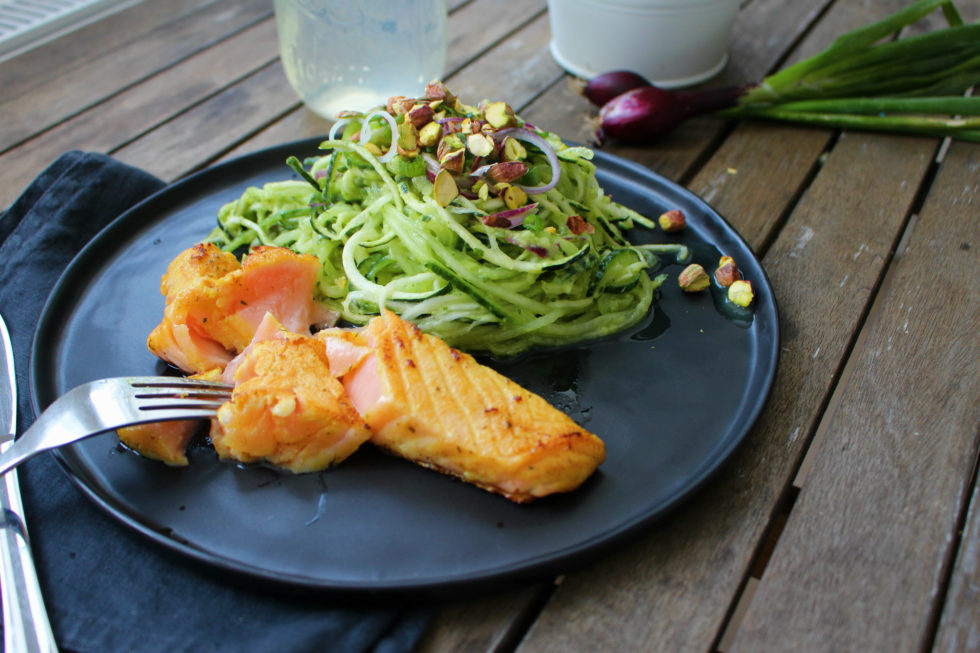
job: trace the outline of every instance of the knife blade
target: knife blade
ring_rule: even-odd
[[[13,354],[9,333],[1,316],[0,318],[0,348],[3,352],[0,356],[0,442],[5,442],[13,439],[16,432],[16,408],[17,404],[16,381]]]
[[[2,603],[4,650],[44,653],[56,652],[57,648],[47,615],[30,549],[16,470],[12,470],[0,478],[0,566],[0,595]],[[0,315],[0,437],[0,452],[12,445],[16,430],[17,402],[16,379],[12,345],[5,322]]]

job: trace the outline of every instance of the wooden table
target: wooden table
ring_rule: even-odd
[[[831,651],[980,650],[980,492],[976,476],[980,439],[980,146],[925,138],[699,118],[650,148],[608,146],[608,151],[641,163],[703,196],[745,236],[770,274],[780,309],[782,349],[774,390],[760,419],[728,465],[683,508],[597,563],[555,580],[444,606],[419,648],[423,651],[827,650]],[[172,0],[140,3],[0,64],[0,207],[8,205],[45,166],[69,148],[104,152],[171,181],[222,160],[282,142],[326,133],[329,125],[299,105],[279,65],[272,5],[266,0]],[[462,97],[506,99],[527,119],[573,140],[588,141],[590,109],[548,53],[549,27],[544,0],[458,0],[451,5],[448,85]],[[895,10],[901,0],[750,0],[740,11],[729,65],[715,83],[750,81],[827,45],[836,35]],[[958,2],[967,20],[980,19],[980,2]]]

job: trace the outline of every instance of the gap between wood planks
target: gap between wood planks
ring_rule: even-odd
[[[252,21],[241,25],[236,29],[217,38],[212,42],[205,44],[199,49],[187,53],[168,62],[164,66],[113,89],[111,93],[101,97],[89,104],[77,108],[65,115],[44,126],[40,131],[30,133],[6,146],[0,147],[0,154],[11,151],[31,140],[87,112],[94,110],[110,100],[158,75],[199,55],[202,50],[215,46],[237,36],[242,33],[271,18],[272,14],[271,10],[257,17]],[[175,16],[173,20],[156,27],[151,32],[156,32],[177,23],[187,20],[191,17],[209,10],[219,3],[215,0],[202,6],[187,14]],[[112,16],[105,16],[100,20],[104,20]],[[125,43],[118,47],[125,47]],[[70,34],[65,36],[70,39]]]
[[[967,527],[967,522],[971,508],[980,510],[980,505],[971,506],[971,499],[977,496],[977,492],[970,492],[969,488],[976,488],[980,480],[980,450],[978,450],[975,457],[973,469],[957,515],[957,527],[954,531],[950,560],[948,561],[949,569],[942,580],[938,590],[939,599],[935,603],[933,612],[930,616],[930,622],[926,640],[930,649],[935,649],[941,621],[949,594],[949,590],[952,580],[952,573],[962,545],[962,540]]]
[[[820,411],[822,418],[812,433],[804,435],[810,440],[805,454],[790,485],[786,487],[772,514],[769,527],[764,535],[754,556],[746,580],[734,600],[722,630],[712,650],[723,653],[729,649],[758,588],[768,563],[775,549],[824,439],[829,422],[840,400],[837,389],[844,386],[854,369],[848,363],[873,309],[879,292],[897,253],[901,251],[930,190],[950,144],[950,138],[940,140],[933,157],[922,178],[912,203],[895,240],[889,250],[889,257],[872,287],[870,295],[843,357],[841,365],[834,373],[835,378]],[[788,205],[785,215],[780,217],[780,225],[785,222],[816,175],[822,163],[838,142],[839,130],[818,160],[806,181]],[[969,508],[970,494],[966,493],[956,519],[960,525],[955,534],[956,539],[952,551],[958,550]],[[935,640],[944,601],[938,601],[931,616],[930,641]],[[969,486],[976,484],[980,457],[979,451]],[[760,254],[761,259],[778,232],[778,227],[766,242]],[[943,581],[943,592],[950,581],[948,572]]]

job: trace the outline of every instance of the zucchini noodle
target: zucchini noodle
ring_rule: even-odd
[[[499,142],[520,130],[523,204],[515,208],[504,191],[509,184],[456,171],[453,176],[460,193],[447,202],[440,202],[434,187],[435,146],[406,152],[400,139],[407,112],[393,114],[390,108],[357,115],[348,111],[320,147],[324,154],[302,164],[292,157],[288,163],[302,179],[274,182],[247,189],[242,196],[219,209],[218,225],[206,240],[239,255],[258,245],[273,245],[316,256],[322,263],[315,298],[354,324],[363,324],[387,308],[461,349],[511,357],[532,348],[564,345],[604,337],[634,325],[650,312],[654,292],[663,280],[658,253],[680,260],[688,255],[684,247],[632,245],[622,233],[635,227],[654,228],[653,221],[611,200],[597,184],[591,149],[566,146],[557,136],[531,127],[516,118],[499,133],[485,126],[483,132]],[[449,96],[441,106],[452,127],[483,119],[483,107],[470,107]],[[467,153],[466,168],[484,174],[494,159]],[[440,106],[428,96],[418,102]],[[384,160],[397,147],[399,154]]]

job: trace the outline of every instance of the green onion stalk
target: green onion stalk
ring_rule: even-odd
[[[832,127],[910,133],[980,142],[980,97],[973,97],[970,90],[980,82],[980,23],[965,24],[952,0],[918,0],[886,18],[838,37],[826,50],[787,67],[752,85],[672,93],[629,79],[630,88],[602,105],[597,137],[600,142],[608,137],[625,142],[649,141],[659,137],[685,118],[708,113],[728,118],[767,119]],[[900,32],[938,9],[943,12],[947,25],[926,33],[904,36]],[[626,79],[620,72],[589,82],[597,86],[610,86],[610,80]]]

